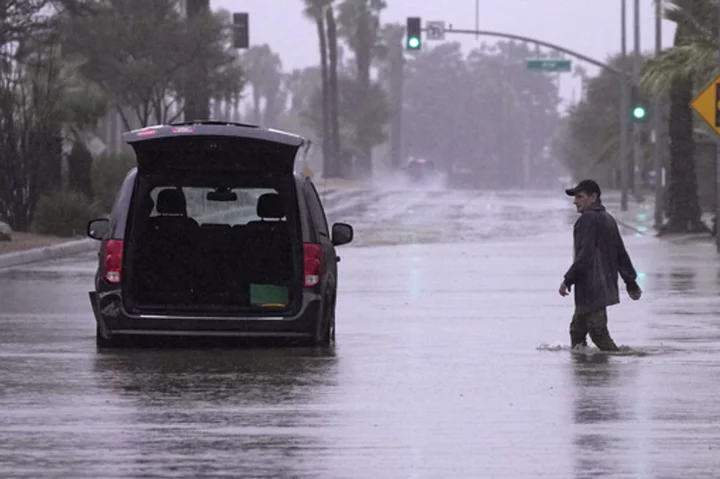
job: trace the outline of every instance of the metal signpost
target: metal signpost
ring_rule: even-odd
[[[708,125],[714,131],[719,135],[718,140],[720,143],[720,74],[705,88],[701,91],[695,99],[691,102],[690,106]],[[720,209],[720,161],[717,160],[720,156],[720,149],[716,141],[716,199],[715,203],[716,219]],[[720,235],[716,234],[716,247],[720,252]]]

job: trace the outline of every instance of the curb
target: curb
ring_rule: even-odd
[[[8,268],[32,263],[57,259],[93,251],[97,249],[99,244],[96,240],[90,239],[81,239],[50,246],[35,248],[27,250],[0,255],[0,269]]]
[[[607,210],[613,217],[618,225],[623,227],[643,236],[654,236],[655,229],[650,226],[640,224],[626,220],[620,217],[629,212],[622,212],[619,203],[617,204],[613,201],[604,204]],[[633,204],[638,205],[638,202]]]
[[[615,218],[616,222],[620,225],[637,233],[643,236],[647,236],[649,231],[651,231],[651,230],[644,227],[641,230],[641,228],[637,226],[619,219]]]

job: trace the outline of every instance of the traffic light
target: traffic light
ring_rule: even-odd
[[[233,13],[233,23],[232,27],[233,35],[233,47],[237,49],[245,49],[249,48],[249,13]]]
[[[633,109],[633,117],[637,120],[643,120],[646,116],[646,110],[644,106],[642,105],[636,105]]]
[[[630,110],[632,117],[633,121],[638,122],[643,122],[647,120],[647,110],[646,105],[643,99],[641,98],[639,90],[637,86],[633,86],[631,89],[631,95]]]
[[[408,17],[407,20],[406,31],[407,35],[406,44],[406,48],[409,50],[420,50],[422,45],[421,34],[421,17]]]

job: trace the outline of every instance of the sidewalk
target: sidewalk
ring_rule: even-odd
[[[66,241],[50,245],[2,254],[0,254],[0,270],[6,268],[32,263],[57,259],[61,258],[90,252],[99,248],[99,242],[92,239],[72,239],[68,238]]]
[[[623,212],[620,207],[621,199],[621,192],[613,190],[603,193],[603,202],[608,210],[615,218],[618,223],[625,227],[634,231],[639,235],[656,236],[657,232],[654,227],[655,221],[655,200],[653,192],[645,192],[643,199],[639,203],[631,194],[628,199],[628,210]],[[691,241],[698,242],[714,242],[714,237],[708,234],[688,233],[688,234],[662,236],[663,239],[674,243],[685,243]],[[708,227],[712,228],[713,213],[706,213],[702,215],[702,219]]]
[[[646,195],[641,203],[637,201],[630,195],[628,199],[628,211],[621,211],[621,191],[612,190],[603,193],[602,198],[603,202],[607,209],[613,216],[617,222],[625,227],[633,230],[637,233],[643,235],[655,235],[654,223],[655,205],[654,197]]]

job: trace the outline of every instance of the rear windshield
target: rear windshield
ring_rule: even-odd
[[[158,210],[158,198],[163,190],[179,190],[186,199],[186,216],[193,219],[199,224],[218,224],[239,225],[262,219],[258,214],[257,207],[259,198],[264,194],[281,195],[279,189],[269,188],[239,187],[223,190],[224,195],[235,193],[236,199],[225,198],[221,201],[208,199],[208,195],[218,191],[214,188],[198,186],[185,186],[181,187],[155,186],[149,194],[153,202],[153,209],[150,215],[152,217],[161,216],[165,213]],[[273,219],[283,219],[284,217]]]
[[[135,221],[160,216],[185,216],[194,220],[199,226],[208,225],[242,225],[261,220],[294,222],[296,205],[293,182],[269,179],[265,181],[242,181],[230,182],[227,178],[205,179],[191,178],[166,180],[148,175],[142,175],[138,181],[138,186],[133,202],[132,215]],[[258,208],[261,197],[273,196],[285,206],[278,211],[276,208]]]

